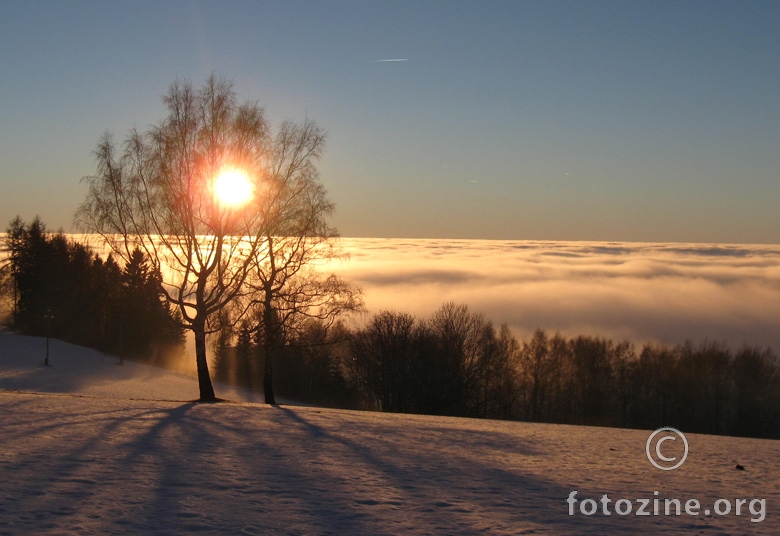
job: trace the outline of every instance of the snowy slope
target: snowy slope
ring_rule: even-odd
[[[548,425],[346,411],[246,403],[202,405],[167,400],[189,400],[197,396],[194,379],[160,370],[98,365],[101,354],[70,348],[72,363],[88,359],[95,374],[85,379],[80,366],[66,367],[65,351],[52,369],[20,363],[22,353],[41,340],[0,334],[0,389],[22,389],[29,392],[0,391],[0,534],[57,533],[90,534],[190,533],[225,534],[545,534],[775,534],[780,533],[780,470],[777,465],[780,443],[772,441],[689,435],[690,457],[679,470],[666,472],[653,468],[645,456],[646,431]],[[657,489],[661,498],[695,498],[708,507],[719,498],[766,498],[766,520],[754,524],[745,505],[741,516],[668,516],[568,515],[567,496],[576,489],[580,498],[653,498]]]
[[[0,389],[74,394],[78,395],[128,399],[177,400],[184,401],[197,399],[199,395],[197,382],[194,376],[161,370],[157,367],[126,361],[123,366],[118,366],[118,358],[93,350],[50,338],[49,359],[50,367],[42,367],[46,354],[46,339],[42,337],[29,337],[0,331]],[[216,383],[214,388],[219,397],[237,401],[262,401],[262,394]]]

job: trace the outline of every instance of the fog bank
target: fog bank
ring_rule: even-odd
[[[629,340],[638,344],[653,340],[674,343],[707,339],[725,342],[735,348],[747,343],[780,348],[780,333],[776,327],[780,316],[780,245],[737,245],[577,242],[395,239],[349,239],[342,239],[342,245],[350,254],[350,260],[332,267],[336,272],[363,287],[370,314],[389,308],[425,317],[446,301],[465,302],[497,324],[506,323],[522,338],[538,327],[568,335],[589,334]]]

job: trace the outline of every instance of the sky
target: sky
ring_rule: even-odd
[[[333,222],[344,237],[374,237],[736,243],[780,243],[780,31],[780,3],[703,1],[349,2],[342,1],[226,2],[56,2],[0,0],[0,223],[6,225],[16,214],[29,221],[37,214],[51,227],[72,231],[72,215],[87,191],[79,179],[96,171],[92,152],[107,129],[120,139],[133,127],[146,128],[166,116],[160,98],[176,78],[188,78],[198,87],[211,72],[232,80],[240,100],[257,99],[273,121],[313,119],[328,131],[328,145],[318,170],[337,210]]]

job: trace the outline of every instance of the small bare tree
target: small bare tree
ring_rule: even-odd
[[[239,305],[237,311],[248,309],[264,355],[263,388],[266,403],[275,404],[273,385],[273,363],[280,347],[294,339],[311,319],[319,320],[326,329],[343,313],[362,311],[363,304],[360,290],[337,276],[323,271],[327,263],[346,257],[337,244],[338,232],[326,222],[334,208],[319,180],[314,162],[319,159],[324,148],[325,133],[314,123],[307,120],[301,125],[285,122],[279,128],[269,160],[267,195],[263,198],[266,222],[260,248],[252,259],[247,280],[246,307]]]
[[[162,276],[162,289],[168,301],[179,309],[186,328],[194,333],[201,401],[215,400],[206,354],[206,334],[216,329],[216,316],[230,304],[245,304],[230,317],[237,321],[254,301],[249,295],[257,288],[247,285],[247,278],[279,251],[277,239],[285,243],[309,243],[316,230],[300,225],[302,199],[311,191],[295,191],[297,176],[316,192],[324,191],[317,183],[312,160],[320,156],[323,146],[322,132],[308,120],[301,128],[285,122],[274,139],[261,107],[253,101],[239,106],[230,83],[210,76],[202,88],[195,91],[189,82],[174,82],[164,98],[169,117],[146,132],[131,131],[124,144],[121,156],[110,135],[103,136],[96,152],[98,175],[85,177],[89,191],[75,218],[83,230],[100,234],[115,253],[127,261],[134,248],[142,249]],[[252,198],[237,202],[219,195],[216,180],[227,170],[240,170],[248,179]],[[297,131],[317,132],[317,140],[300,147],[301,138],[289,134]],[[315,257],[304,256],[304,264]],[[289,233],[300,233],[292,239]]]

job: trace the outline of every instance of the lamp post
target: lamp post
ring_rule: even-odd
[[[123,360],[124,347],[123,340],[123,325],[124,319],[120,317],[119,326],[119,361],[118,365],[124,365]]]
[[[44,316],[46,323],[46,355],[44,363],[44,366],[50,366],[49,361],[49,350],[50,328],[50,322],[54,317],[51,312],[51,309],[47,309],[47,312]]]

